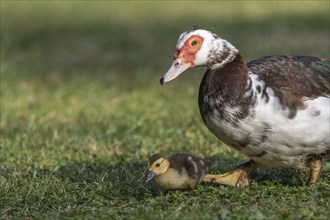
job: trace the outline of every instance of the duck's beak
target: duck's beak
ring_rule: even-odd
[[[177,77],[186,70],[193,66],[193,63],[191,62],[183,62],[181,58],[180,57],[176,59],[175,59],[172,64],[170,68],[160,80],[160,84],[163,85],[168,82],[176,78]]]
[[[145,179],[145,183],[147,183],[155,177],[156,175],[154,172],[149,170],[147,174]]]

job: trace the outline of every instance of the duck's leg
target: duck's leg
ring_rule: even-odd
[[[251,160],[237,167],[237,168],[230,172],[222,174],[208,174],[204,177],[203,182],[215,182],[215,183],[227,185],[240,187],[241,186],[249,186],[249,182],[248,177],[251,172],[258,168],[257,164],[253,161]]]
[[[322,172],[323,163],[322,159],[314,159],[309,162],[310,170],[310,175],[309,179],[307,183],[307,186],[312,186],[319,180],[321,172]]]

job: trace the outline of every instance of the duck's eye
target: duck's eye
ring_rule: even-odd
[[[157,162],[156,167],[159,167],[160,165],[160,163],[158,163]]]
[[[193,47],[197,45],[198,44],[198,40],[194,39],[196,40],[191,41],[190,45]]]

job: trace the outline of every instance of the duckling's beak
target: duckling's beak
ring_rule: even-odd
[[[153,171],[149,170],[147,174],[145,179],[145,183],[147,183],[155,177],[156,175]]]

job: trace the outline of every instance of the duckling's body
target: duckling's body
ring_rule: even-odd
[[[190,154],[177,153],[167,158],[160,154],[156,154],[150,157],[148,167],[148,173],[146,177],[146,182],[147,182],[153,179],[157,185],[164,189],[168,190],[179,189],[192,189],[196,187],[202,180],[207,173],[209,166],[202,160]]]

